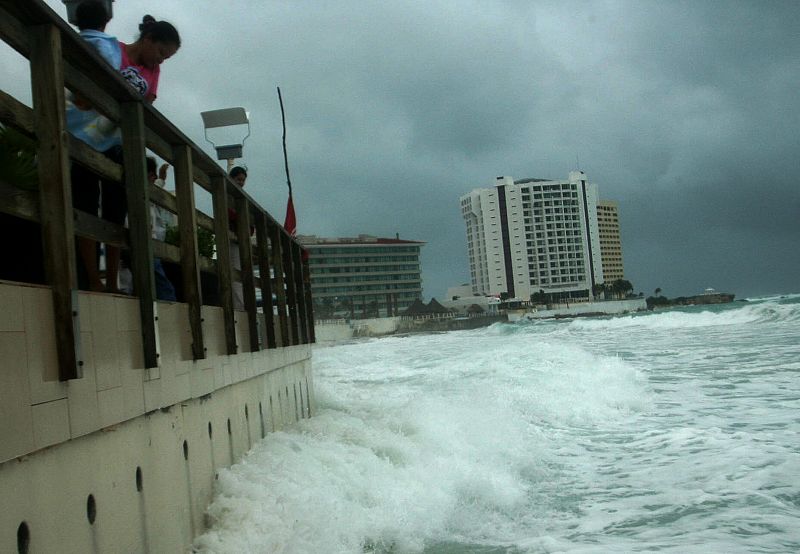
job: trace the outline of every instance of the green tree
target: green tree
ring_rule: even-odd
[[[538,304],[547,304],[547,298],[545,293],[543,289],[540,289],[539,291],[531,294],[530,299],[531,303]]]
[[[38,186],[37,157],[37,145],[36,141],[10,127],[0,125],[0,180],[24,189],[35,190]]]
[[[622,279],[618,279],[612,283],[612,291],[617,298],[621,299],[625,297],[629,292],[633,291],[633,286],[629,281]]]
[[[661,296],[662,289],[660,287],[655,289],[654,294],[656,297]]]
[[[592,291],[593,296],[598,297],[602,295],[606,292],[607,288],[607,286],[603,283],[598,283],[594,285],[593,284]]]

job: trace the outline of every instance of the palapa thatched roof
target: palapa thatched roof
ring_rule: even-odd
[[[412,316],[419,315],[423,315],[429,313],[428,308],[420,299],[416,299],[407,309],[403,311],[403,315]]]
[[[435,314],[444,313],[450,313],[451,311],[450,309],[446,308],[442,305],[434,298],[432,298],[427,307],[429,313]]]

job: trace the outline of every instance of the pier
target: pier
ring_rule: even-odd
[[[315,341],[309,273],[302,246],[178,128],[147,103],[80,38],[76,32],[41,0],[9,1],[0,1],[0,37],[31,63],[32,108],[0,89],[0,124],[36,142],[37,185],[31,188],[0,180],[0,215],[36,230],[31,243],[41,247],[42,282],[0,281],[0,493],[4,506],[0,516],[0,552],[184,552],[206,524],[204,514],[218,469],[232,464],[260,438],[315,413],[310,347]],[[79,291],[75,237],[85,237],[130,251],[134,296]],[[70,177],[71,163],[79,163],[105,178],[125,182],[129,226],[119,226],[73,208]],[[122,129],[124,169],[66,132],[65,88],[79,94]],[[160,302],[155,298],[154,257],[180,266],[182,302]],[[152,202],[177,215],[181,247],[152,239],[149,212]],[[175,195],[147,182],[146,159],[149,151],[174,166]],[[197,227],[215,234],[216,255],[209,259],[198,252]],[[195,208],[198,190],[212,195],[213,213],[208,216]],[[232,291],[235,282],[242,283],[245,311],[234,310]],[[232,270],[230,246],[239,247],[241,270]],[[228,207],[237,210],[236,233],[229,230]],[[4,245],[29,237],[1,236]]]

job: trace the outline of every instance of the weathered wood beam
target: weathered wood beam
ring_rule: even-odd
[[[15,5],[4,2],[0,4],[0,38],[18,52],[27,58],[31,58],[32,42],[32,37],[28,31],[27,25],[18,19],[18,15],[12,11]],[[44,23],[40,21],[38,24]]]
[[[149,186],[149,193],[151,202],[153,202],[165,208],[176,215],[178,210],[176,196],[157,185],[153,184]]]
[[[229,228],[229,221],[226,185],[226,180],[224,176],[218,175],[211,178],[214,219],[213,217],[217,258],[219,293],[223,309],[223,314],[227,353],[234,356],[237,352],[235,329],[235,320],[232,291],[232,282]]]
[[[1,90],[0,91],[0,122],[32,136],[34,132],[33,111],[27,106]]]
[[[259,266],[260,284],[262,296],[262,307],[265,318],[267,348],[273,349],[277,347],[274,321],[273,282],[271,276],[271,268],[269,252],[269,244],[268,221],[265,212],[259,211],[256,215],[256,219],[257,257]]]
[[[103,74],[103,79],[98,80],[95,75],[90,76],[74,68],[68,61],[65,65],[65,83],[68,88],[76,92],[92,105],[93,109],[106,116],[117,123],[121,116],[119,102],[128,102],[137,100],[134,90],[128,85],[124,83],[108,82],[110,76]],[[115,87],[122,93],[114,95],[107,86]],[[105,67],[98,67],[97,70],[110,70],[106,63],[102,62]],[[118,74],[114,77],[121,78]],[[71,60],[75,58],[66,58]]]
[[[30,29],[30,61],[34,111],[33,116],[34,129],[39,138],[38,159],[40,214],[45,256],[44,264],[48,282],[52,289],[57,352],[59,364],[59,380],[79,379],[82,375],[82,363],[77,298],[77,273],[75,256],[73,216],[67,134],[65,126],[65,112],[62,57],[60,36],[57,28],[52,25],[42,25]]]
[[[291,241],[291,247],[297,303],[297,307],[300,333],[300,342],[303,344],[309,344],[308,322],[307,318],[308,314],[306,307],[306,297],[304,287],[304,282],[302,258],[302,250],[300,246],[296,241]]]
[[[285,274],[286,300],[289,311],[291,343],[293,345],[300,344],[299,329],[299,317],[297,302],[297,295],[295,275],[295,267],[293,262],[292,247],[292,239],[287,233],[281,233],[282,250],[284,267]]]
[[[117,181],[122,181],[122,170],[120,166],[75,137],[68,135],[68,146],[70,157],[87,167],[102,177]],[[4,92],[0,90],[0,122],[36,139],[33,118],[33,110]]]
[[[240,252],[243,298],[248,320],[250,351],[255,352],[260,351],[260,338],[258,330],[258,325],[255,292],[254,286],[253,259],[250,238],[251,227],[250,222],[250,206],[248,200],[244,198],[238,198],[236,202],[237,220],[237,232]]]
[[[194,360],[205,359],[205,351],[201,315],[202,299],[199,268],[199,258],[196,229],[197,223],[194,195],[194,185],[192,159],[192,149],[186,144],[177,144],[172,147],[175,172],[176,194],[178,206],[178,221],[181,249],[181,265],[185,300],[189,306],[189,321],[193,340],[192,347]]]
[[[210,231],[215,232],[215,222],[213,218],[198,210],[197,209],[196,214],[197,225]]]
[[[280,347],[291,345],[291,340],[289,334],[289,325],[288,321],[286,292],[284,276],[284,262],[282,242],[281,237],[283,233],[281,227],[274,220],[268,224],[268,229],[272,251],[272,266],[274,274],[274,285],[273,289],[276,296],[281,337]]]
[[[315,329],[314,324],[313,301],[309,264],[307,256],[303,255],[302,265],[303,263],[304,289],[306,300],[307,318],[309,329],[309,338],[311,343],[315,343]]]
[[[127,248],[130,243],[129,232],[125,227],[110,222],[95,216],[86,213],[79,210],[74,210],[74,230],[76,235],[89,238],[112,246],[123,248]]]
[[[101,153],[95,150],[80,140],[70,135],[69,138],[69,152],[74,161],[76,161],[88,168],[101,177],[118,182],[122,182],[123,178],[123,173],[122,166],[114,162]]]
[[[116,246],[127,247],[129,243],[128,232],[124,227],[109,222],[73,208],[73,224],[74,232],[77,236],[81,236]],[[22,189],[4,182],[0,180],[0,212],[34,222],[40,222],[40,204],[38,191]]]
[[[121,115],[121,127],[123,138],[123,155],[125,171],[125,186],[127,199],[131,257],[131,268],[134,290],[139,299],[145,368],[157,367],[159,363],[158,329],[154,271],[152,250],[149,193],[146,164],[145,137],[141,102],[127,102],[120,105]]]
[[[152,248],[154,257],[159,258],[165,261],[180,264],[181,260],[180,247],[153,239],[152,242]],[[199,267],[202,272],[206,272],[216,274],[217,270],[216,263],[212,260],[206,257],[200,256],[199,261]]]
[[[39,200],[38,191],[21,189],[4,181],[0,181],[0,212],[24,219],[29,221],[40,222],[40,217]]]

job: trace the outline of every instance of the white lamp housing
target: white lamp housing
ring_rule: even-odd
[[[202,112],[201,115],[204,124],[205,138],[216,149],[218,160],[230,160],[242,157],[243,144],[250,135],[249,113],[242,107],[235,107]],[[242,140],[238,143],[223,145],[218,145],[209,139],[208,134],[209,129],[233,126],[247,125],[247,133]]]

